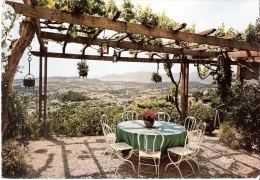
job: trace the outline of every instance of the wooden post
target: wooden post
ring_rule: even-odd
[[[38,113],[39,117],[38,115],[39,119],[38,118],[39,122],[39,124],[42,117],[42,62],[43,52],[43,48],[40,47],[40,54],[39,69],[39,108]]]
[[[243,85],[244,81],[244,77],[243,73],[244,75],[243,71],[242,64],[238,64],[237,67],[237,78],[235,79],[239,82],[237,83],[238,87],[244,86]],[[239,58],[235,58],[238,60],[239,60]]]
[[[182,75],[181,80],[181,109],[182,119],[185,119],[187,117],[188,111],[188,90],[189,74],[189,63],[188,63],[184,61],[181,65],[181,71]]]
[[[45,139],[47,136],[47,125],[46,121],[47,117],[47,47],[44,47],[45,62],[44,65],[44,94],[43,96],[44,100],[43,98],[44,104],[44,114],[43,118],[44,117],[43,119],[44,120],[43,127],[43,134]]]

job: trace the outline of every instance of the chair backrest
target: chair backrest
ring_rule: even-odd
[[[106,114],[102,114],[100,120],[101,125],[103,133],[104,135],[104,130],[103,123],[108,124],[108,122]]]
[[[139,151],[141,150],[145,152],[145,154],[148,154],[148,152],[150,152],[149,155],[150,154],[154,157],[155,152],[161,151],[164,142],[164,138],[163,134],[158,131],[154,130],[143,130],[145,131],[140,131],[137,138],[138,142]],[[158,146],[159,144],[159,148]]]
[[[132,110],[123,112],[121,117],[122,119],[122,121],[131,121],[139,119],[138,118],[138,113],[135,111],[130,111]]]
[[[116,144],[115,143],[115,137],[114,137],[110,135],[114,134],[112,130],[108,124],[104,123],[103,123],[102,127],[103,125],[103,131],[105,139],[106,142],[110,145]]]
[[[185,127],[187,131],[191,131],[195,129],[196,122],[196,118],[191,116],[187,117],[186,116],[184,123],[184,127]]]
[[[203,130],[199,129],[198,130],[194,130],[192,131],[188,134],[187,135],[185,141],[185,150],[189,151],[193,151],[193,153],[189,156],[194,156],[199,152],[201,145],[203,137]],[[187,146],[187,143],[192,144],[194,145],[191,146]]]
[[[160,121],[165,121],[169,122],[170,120],[171,119],[169,114],[165,112],[156,112],[155,115],[155,120]]]
[[[201,126],[202,134],[204,135],[205,134],[206,126],[207,126],[206,122],[203,122]]]

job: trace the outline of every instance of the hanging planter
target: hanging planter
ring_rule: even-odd
[[[83,79],[85,77],[87,77],[89,69],[88,70],[89,66],[86,64],[88,63],[84,60],[82,60],[82,61],[77,63],[77,67],[79,75],[79,79],[82,75]]]
[[[29,90],[29,87],[33,87],[34,89],[35,84],[35,80],[33,75],[32,74],[28,74],[24,77],[23,84],[25,87],[26,88],[27,86]]]
[[[162,78],[160,74],[159,76],[159,73],[157,73],[153,72],[152,75],[151,80],[157,83],[162,82]]]
[[[162,82],[162,79],[161,74],[160,76],[158,70],[159,72],[159,63],[157,63],[157,72],[153,72],[152,74],[151,81],[153,81],[157,83]]]

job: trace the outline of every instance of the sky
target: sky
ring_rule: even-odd
[[[179,23],[187,23],[187,27],[190,27],[194,22],[196,26],[196,32],[198,32],[213,28],[219,28],[224,22],[226,30],[231,27],[240,32],[245,30],[250,22],[251,23],[255,24],[256,19],[260,17],[260,0],[183,0],[138,0],[140,1],[132,0],[134,5],[141,4],[143,8],[150,4],[152,12],[159,13],[165,11],[167,16]],[[119,62],[115,63],[111,62],[87,60],[89,67],[89,71],[88,78],[96,78],[104,76],[108,74],[121,74],[129,72],[136,72],[140,71],[153,72],[157,72],[157,64],[153,63],[141,63]],[[66,77],[78,76],[77,69],[77,63],[81,60],[74,59],[70,59],[48,58],[48,77],[55,77],[59,76]],[[19,64],[23,67],[23,73],[17,73],[15,77],[17,79],[22,79],[28,72],[28,56],[26,50]],[[31,67],[31,74],[33,74],[35,78],[39,77],[39,57],[32,56]],[[74,54],[79,54],[82,47],[82,45],[74,44],[69,44],[67,47],[66,52]],[[62,46],[55,43],[49,43],[47,47],[49,52],[53,52],[62,53]],[[31,44],[33,51],[39,51],[39,46],[37,38],[34,38]],[[86,54],[93,55],[97,55],[96,49],[88,48],[87,47]],[[19,28],[15,28],[13,34],[14,38],[17,38]],[[166,73],[160,63],[159,71],[160,75]],[[174,65],[173,72],[179,72],[179,65]],[[190,72],[196,71],[196,68],[190,65]],[[123,1],[120,0],[116,0],[119,6]],[[109,36],[109,32],[105,31],[106,35]],[[124,53],[122,56],[130,56]],[[17,23],[17,27],[19,27],[19,23]],[[113,53],[111,49],[109,53]]]

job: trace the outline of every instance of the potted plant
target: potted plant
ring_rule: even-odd
[[[89,69],[88,70],[89,67],[85,61],[82,61],[77,63],[77,67],[79,75],[79,77],[80,79],[80,76],[87,77]]]
[[[153,127],[155,118],[155,112],[147,110],[148,111],[145,111],[142,115],[143,120],[146,127],[151,128],[149,127]]]
[[[151,80],[157,83],[162,82],[162,78],[161,75],[159,75],[158,71],[157,73],[153,72],[152,75]]]

